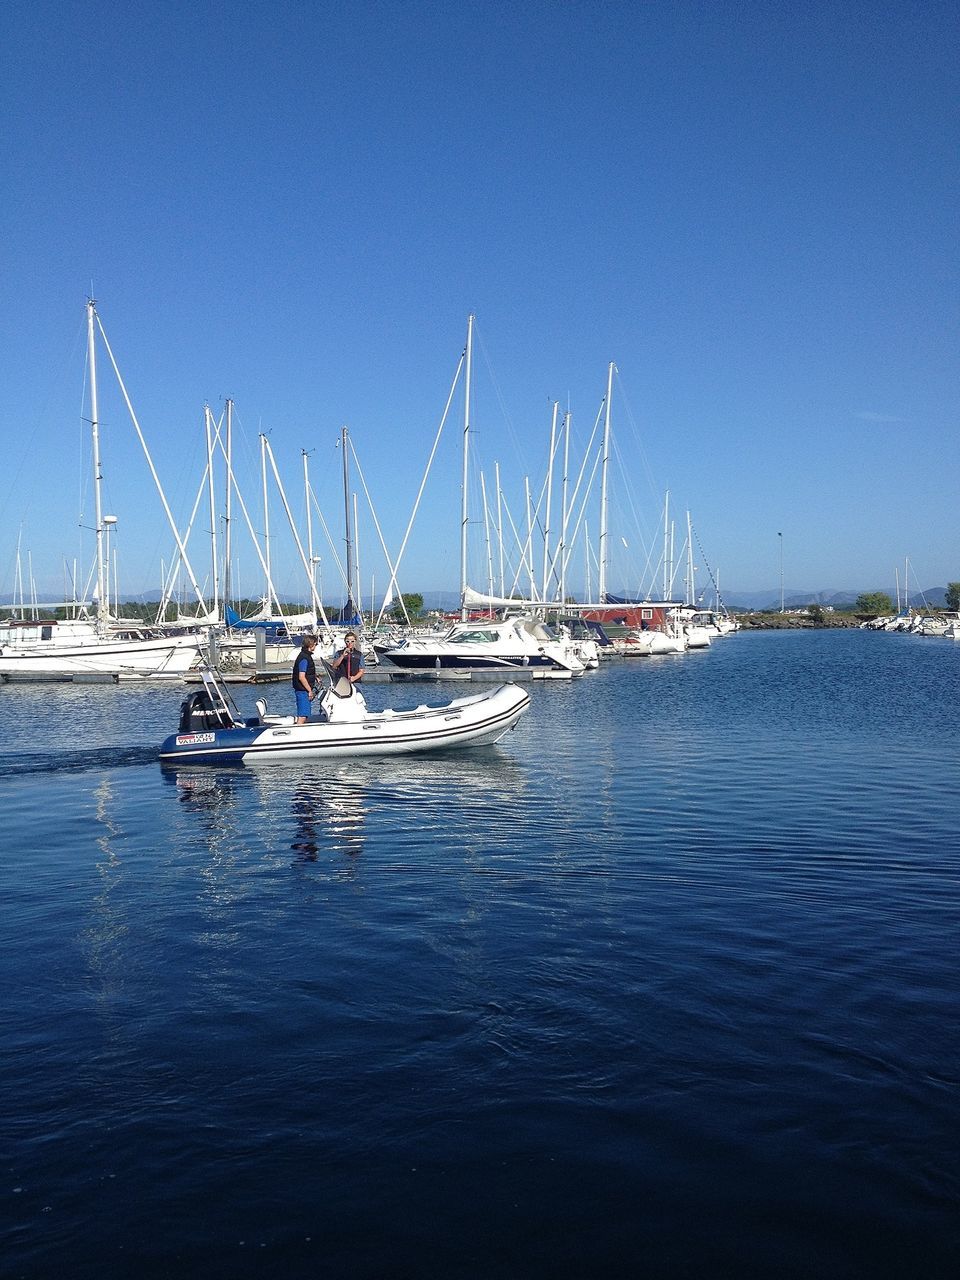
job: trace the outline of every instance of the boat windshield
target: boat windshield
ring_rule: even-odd
[[[458,643],[471,644],[487,644],[497,642],[498,636],[495,632],[483,630],[463,630],[450,635],[450,639]]]

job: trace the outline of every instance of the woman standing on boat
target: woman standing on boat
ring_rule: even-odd
[[[361,680],[364,673],[362,656],[357,644],[357,638],[355,633],[349,631],[345,636],[345,646],[336,657],[331,665],[333,670],[348,678],[352,684]]]
[[[312,699],[317,677],[314,661],[312,656],[317,644],[317,637],[313,635],[303,635],[301,649],[293,666],[292,682],[296,697],[297,715],[297,723],[305,723],[310,715]]]

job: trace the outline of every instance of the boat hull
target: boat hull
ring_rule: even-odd
[[[394,665],[402,669],[418,671],[451,670],[479,670],[484,671],[533,669],[538,670],[555,670],[560,668],[551,658],[543,655],[484,655],[473,652],[463,653],[442,653],[435,650],[419,652],[412,648],[387,650],[384,654]]]
[[[298,725],[289,718],[279,721],[248,721],[243,727],[219,728],[169,735],[160,748],[161,763],[229,764],[266,762],[277,759],[306,758],[374,757],[492,745],[510,731],[530,704],[529,694],[515,685],[504,685],[489,693],[456,700],[441,707],[419,707],[412,711],[366,714],[361,720],[342,723],[317,720]]]
[[[182,675],[197,663],[199,652],[196,638],[154,639],[130,641],[106,638],[85,643],[26,646],[0,645],[0,678],[20,680],[62,678],[89,675],[116,676],[157,676]]]

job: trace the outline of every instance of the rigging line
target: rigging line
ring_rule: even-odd
[[[540,521],[540,510],[545,498],[547,480],[545,476],[542,484],[536,507],[533,512],[531,529],[524,540],[522,550],[523,561],[522,570],[529,572],[532,559],[532,546],[533,526],[543,531]],[[475,464],[471,469],[471,476],[476,475],[482,470],[471,441],[471,461]],[[517,584],[521,570],[518,568],[513,585]],[[475,492],[470,495],[476,497],[481,496]],[[491,514],[488,507],[487,516]],[[470,523],[480,523],[478,520]]]
[[[512,598],[517,589],[521,574],[528,571],[528,566],[524,558],[525,547],[522,542],[505,497],[501,495],[504,510],[506,514],[521,556],[520,561],[516,568],[507,597]]]
[[[691,529],[712,584],[714,588],[717,599],[720,606],[726,609],[725,603],[719,590],[717,583],[702,546],[698,531],[695,526],[691,524]]]
[[[649,591],[641,585],[650,571],[655,540],[646,536],[634,503],[635,495],[626,475],[623,458],[616,436],[612,442],[615,456],[620,473],[624,481],[624,493],[628,501],[630,514],[632,518],[631,530],[635,531],[644,557],[644,564],[638,575],[639,586],[628,594],[635,595],[645,595],[649,599]]]
[[[178,545],[184,564],[201,607],[205,607],[205,603],[188,558],[180,539],[178,531],[144,436],[101,321],[99,315],[94,311],[98,328],[113,369],[130,417],[133,424],[170,526]]]
[[[494,373],[487,348],[481,333],[475,322],[474,333],[475,338],[479,345],[484,361],[508,434],[518,458],[524,471],[528,471],[525,458],[525,453],[509,413],[498,381]],[[471,430],[476,431],[475,427],[471,424]]]
[[[466,357],[465,349],[461,354],[450,388],[445,406],[435,436],[433,444],[396,561],[394,573],[388,586],[384,599],[389,598],[391,589],[396,585],[396,579],[419,508],[427,481],[450,409]],[[382,604],[376,625],[380,625],[385,607]]]
[[[488,497],[484,510],[487,520],[491,524],[495,524],[495,510],[491,505]],[[501,506],[507,510],[508,519],[512,525],[512,518],[507,507],[506,500],[501,490],[499,495]],[[513,561],[508,559],[507,568],[513,573]],[[511,552],[506,548],[502,548],[505,554],[509,557]],[[498,541],[498,552],[502,549]],[[514,527],[515,537],[519,538]],[[519,571],[514,580],[515,582],[519,576]]]
[[[564,549],[563,569],[565,579],[568,566],[579,535],[581,525],[584,519],[591,490],[599,467],[603,452],[602,443],[597,451],[595,459],[582,501],[579,516],[574,526],[574,531],[568,547]]]
[[[80,445],[80,491],[79,496],[80,502],[78,514],[78,526],[82,530],[85,517],[85,509],[89,494],[90,476],[90,468],[87,464],[85,452],[85,446],[90,437],[86,429],[90,424],[84,416],[84,405],[87,394],[88,364],[84,360],[79,418],[84,427]],[[80,551],[82,560],[82,532],[80,538]]]
[[[260,546],[257,533],[255,531],[233,468],[231,459],[227,467],[227,483],[233,485],[233,491],[237,498],[255,551],[265,578],[269,581],[267,570],[266,561]],[[226,461],[225,446],[221,439],[220,446],[221,451]],[[268,589],[272,591],[272,583]]]
[[[340,582],[347,586],[347,575],[343,564],[339,556],[337,548],[338,543],[333,537],[329,529],[315,493],[311,484],[311,497],[314,509],[320,521],[321,527],[326,537],[337,571]]]
[[[353,441],[349,439],[348,441],[353,459],[364,491],[384,556],[391,574],[391,582],[396,578],[396,571],[390,558],[372,500]]]
[[[657,483],[648,459],[629,399],[618,368],[616,369],[617,387],[624,406],[625,414],[638,450],[642,467],[652,496],[656,497],[663,488]]]
[[[157,614],[157,622],[161,621],[172,595],[181,566],[181,560],[179,552],[172,558],[171,568],[164,582]],[[184,549],[188,547],[195,519],[203,496],[209,473],[209,463],[204,468],[192,509],[183,538]]]
[[[285,492],[276,462],[274,452],[268,440],[265,439],[266,452],[270,462],[274,477],[302,565],[305,571],[308,582],[312,582],[312,570],[301,542]],[[321,601],[319,611],[324,627],[329,626]]]
[[[157,623],[162,621],[168,604],[172,598],[172,593],[181,564],[178,551],[171,559],[171,569],[163,583],[156,618]],[[193,525],[208,478],[210,465],[209,460],[205,459],[203,472],[191,512],[183,542],[184,548],[188,547]],[[223,415],[221,415],[220,423],[217,427],[214,442],[214,449],[219,438],[220,428],[223,422]],[[160,545],[160,535],[158,534],[152,550],[155,557]]]
[[[505,546],[498,540],[498,552],[507,557],[505,569],[514,575],[511,592],[518,582],[520,574],[527,566],[523,561],[515,568],[515,563],[512,558],[513,552],[512,548]],[[506,497],[501,487],[498,495],[502,509],[506,514],[517,545],[517,549],[521,549],[522,545],[519,533],[513,520]],[[488,501],[485,511],[488,519],[491,524],[495,523],[494,516],[494,510]]]
[[[562,528],[560,538],[548,571],[550,576],[554,574],[556,565],[561,562],[564,567],[569,563],[568,542],[571,548],[576,536],[568,540],[567,531],[578,500],[579,491],[604,412],[606,400],[605,395],[601,400],[592,430],[585,448],[578,475],[571,495],[568,500],[567,525]],[[584,501],[584,507],[596,472],[595,463]]]
[[[241,455],[240,461],[246,464],[247,471],[256,475],[259,471],[259,445],[254,449],[249,436],[244,425],[242,415],[235,402],[233,413],[233,425],[234,429],[233,448],[235,456],[239,451]],[[236,455],[233,469],[236,474]]]
[[[623,455],[615,435],[612,441],[614,455],[618,466],[618,470],[623,482],[623,493],[628,503],[629,512],[632,518],[632,529],[635,529],[644,550],[647,550],[648,543],[653,540],[651,536],[645,532],[636,506],[635,495],[626,468]]]

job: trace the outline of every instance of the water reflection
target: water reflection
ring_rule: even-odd
[[[110,1009],[115,1002],[124,980],[123,951],[129,932],[119,888],[124,867],[113,844],[124,835],[115,819],[116,799],[111,779],[105,775],[94,790],[96,829],[95,841],[98,852],[95,863],[98,877],[98,892],[92,897],[90,922],[82,934],[86,943],[90,971],[96,978],[96,1000],[101,1009]]]
[[[213,853],[248,855],[255,844],[263,843],[275,854],[287,848],[299,863],[315,863],[326,857],[339,860],[343,868],[355,867],[371,836],[415,831],[424,838],[459,829],[468,845],[470,833],[489,832],[492,812],[517,814],[531,783],[526,765],[493,747],[461,755],[403,756],[367,760],[279,761],[239,768],[185,767],[161,771],[166,784],[174,787],[190,834],[201,837]]]
[[[235,803],[235,781],[238,775],[236,771],[220,771],[207,768],[165,769],[160,772],[164,781],[176,787],[180,801],[202,810],[217,811],[222,805]]]
[[[216,855],[233,847],[238,827],[243,821],[238,809],[244,784],[237,770],[220,770],[183,768],[175,770],[164,769],[161,774],[167,783],[175,786],[179,803],[193,811],[189,819],[191,829],[197,827],[204,834],[211,853]]]
[[[294,837],[290,847],[300,862],[317,862],[320,849],[326,846],[333,852],[355,858],[363,851],[367,811],[363,791],[342,783],[331,783],[329,779],[310,778],[302,780],[293,794],[291,804]]]
[[[285,799],[292,819],[290,847],[299,862],[316,862],[323,851],[354,861],[363,852],[371,829],[379,831],[409,824],[413,817],[427,829],[441,810],[453,810],[468,820],[471,813],[480,811],[489,822],[490,805],[507,806],[515,804],[526,783],[525,769],[514,760],[493,751],[464,757],[393,757],[379,760],[275,764],[252,772],[265,809],[274,815]]]

